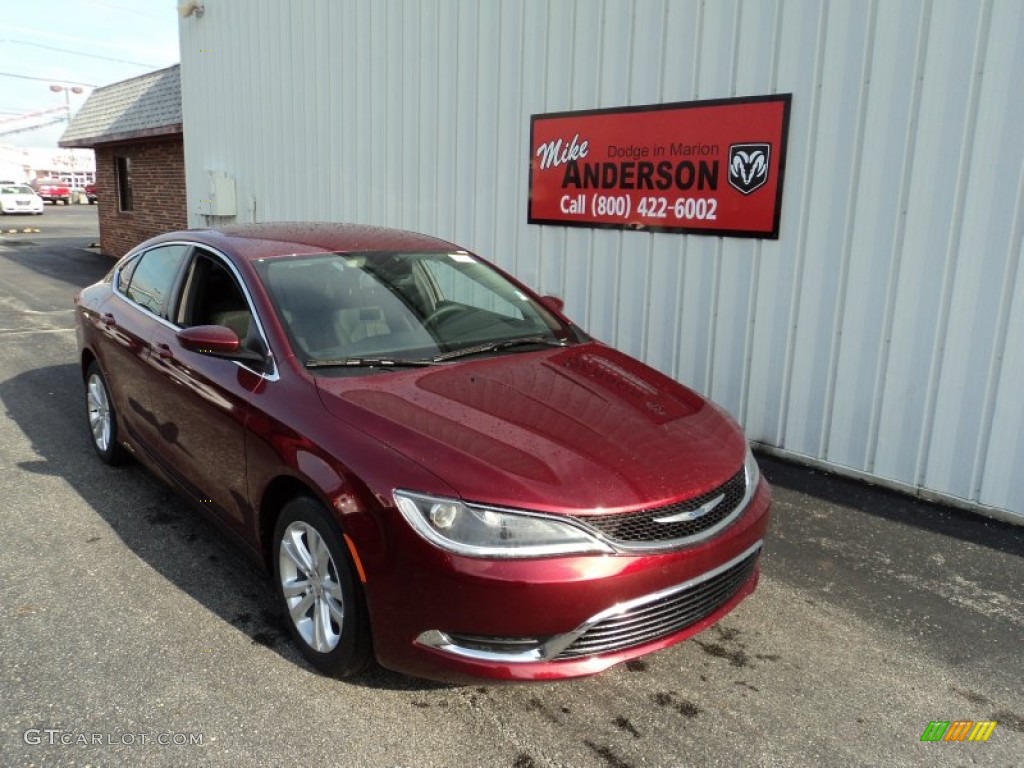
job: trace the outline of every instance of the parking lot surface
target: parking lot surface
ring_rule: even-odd
[[[761,465],[775,492],[774,514],[759,590],[721,623],[685,643],[593,678],[556,684],[448,686],[406,678],[378,669],[346,683],[317,676],[292,647],[271,599],[269,581],[193,510],[139,466],[109,469],[92,455],[75,352],[71,298],[77,289],[103,276],[111,262],[86,246],[96,240],[94,206],[48,207],[38,233],[0,237],[0,584],[0,766],[108,765],[577,766],[836,766],[1023,765],[1024,752],[1024,529],[765,458]],[[921,742],[930,721],[997,721],[987,742]]]

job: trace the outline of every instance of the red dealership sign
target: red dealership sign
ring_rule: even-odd
[[[765,238],[778,238],[785,154],[791,94],[535,115],[531,118],[531,147],[529,223],[636,229]]]

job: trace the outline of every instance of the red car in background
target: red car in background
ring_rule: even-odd
[[[65,205],[69,205],[71,200],[71,189],[69,185],[59,180],[46,178],[41,179],[37,178],[30,181],[30,185],[36,193],[40,197],[45,201],[50,202],[55,205],[60,201]]]
[[[95,204],[98,200],[98,190],[96,184],[88,184],[84,186],[84,191],[87,197],[88,203],[91,205]]]
[[[756,587],[771,497],[740,429],[721,409],[673,380],[588,336],[564,316],[558,299],[540,297],[499,269],[452,243],[413,233],[351,225],[289,224],[175,232],[145,242],[119,261],[106,278],[76,296],[77,333],[91,439],[100,458],[113,465],[135,456],[218,523],[272,573],[278,603],[299,650],[320,670],[339,677],[358,673],[372,657],[390,669],[434,679],[548,680],[586,675],[682,641],[722,618]]]

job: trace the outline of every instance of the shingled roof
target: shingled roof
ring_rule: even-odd
[[[182,118],[179,64],[170,67],[96,89],[72,119],[58,143],[62,147],[90,147],[117,142],[182,133]]]

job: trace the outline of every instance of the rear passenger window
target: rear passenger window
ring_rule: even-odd
[[[149,311],[159,315],[164,304],[165,299],[172,289],[176,275],[188,250],[188,246],[179,244],[156,247],[144,253],[139,260],[130,277],[130,281],[124,293],[127,297]]]

